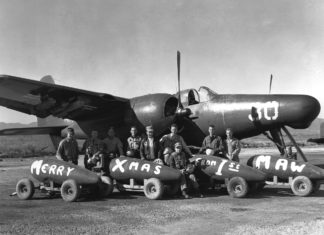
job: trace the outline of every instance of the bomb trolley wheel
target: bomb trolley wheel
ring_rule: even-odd
[[[227,190],[230,196],[234,198],[241,198],[245,196],[248,192],[249,189],[248,184],[245,179],[244,179],[241,177],[234,177],[230,179],[227,184]]]
[[[144,187],[144,193],[147,198],[154,200],[160,199],[162,197],[164,190],[164,186],[162,182],[159,179],[155,178],[151,178],[146,181],[145,180]]]
[[[33,195],[35,191],[35,188],[33,183],[30,179],[26,178],[23,178],[17,183],[16,188],[17,195],[20,199],[24,200],[28,200],[28,199],[32,198]]]
[[[80,187],[76,182],[75,180],[71,179],[64,181],[61,187],[61,195],[64,201],[69,202],[71,202],[76,201],[79,196],[81,191]]]
[[[294,178],[291,184],[291,188],[293,192],[295,195],[304,197],[310,195],[313,191],[313,184],[309,178],[305,176],[296,176],[298,177]]]

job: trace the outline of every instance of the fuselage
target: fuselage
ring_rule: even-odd
[[[124,120],[118,120],[113,124],[119,137],[124,140],[129,136],[129,130],[131,126],[136,125],[140,132],[144,133],[146,125],[152,125],[154,129],[156,137],[160,137],[164,134],[169,133],[169,128],[172,123],[177,123],[183,136],[188,144],[193,145],[200,145],[203,139],[208,133],[208,125],[215,125],[216,134],[224,137],[226,128],[231,128],[237,138],[245,138],[257,135],[265,131],[284,126],[288,126],[300,129],[307,128],[318,115],[320,111],[320,104],[315,98],[307,95],[257,95],[235,94],[218,94],[203,86],[198,92],[194,90],[186,90],[181,93],[181,99],[185,108],[189,108],[191,115],[184,117],[179,117],[174,114],[177,108],[178,102],[176,95],[164,94],[153,94],[137,97],[130,99],[129,107],[120,112],[124,112]],[[80,135],[86,136],[91,130],[95,129],[100,131],[103,138],[106,133],[109,125],[105,125],[105,120],[101,120],[95,120],[84,122],[78,122],[80,129]],[[194,93],[194,100],[189,97]]]

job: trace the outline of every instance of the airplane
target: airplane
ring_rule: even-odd
[[[79,89],[55,84],[52,78],[48,76],[39,81],[7,75],[0,75],[0,105],[30,115],[34,115],[43,120],[43,126],[23,130],[19,129],[9,129],[0,131],[0,135],[23,134],[51,134],[52,140],[61,138],[61,131],[70,126],[76,128],[76,138],[87,138],[92,130],[97,130],[101,138],[105,136],[109,127],[114,125],[117,135],[122,139],[127,139],[131,126],[137,126],[140,132],[145,133],[145,126],[152,125],[155,131],[155,136],[159,138],[165,134],[169,133],[169,128],[172,123],[177,124],[186,143],[191,146],[200,146],[204,138],[208,133],[208,126],[213,124],[217,135],[224,137],[226,129],[230,127],[237,138],[241,139],[263,134],[269,137],[277,146],[282,155],[285,151],[285,145],[282,134],[283,130],[293,143],[304,161],[308,161],[286,127],[301,129],[307,128],[318,115],[321,108],[320,103],[314,97],[306,95],[266,94],[218,94],[206,86],[202,86],[198,89],[180,89],[180,51],[177,55],[178,89],[177,94],[160,93],[148,94],[128,99],[108,94]],[[57,120],[58,117],[61,121],[54,126],[45,126],[51,123],[48,119]],[[63,122],[64,119],[72,120],[72,123]]]

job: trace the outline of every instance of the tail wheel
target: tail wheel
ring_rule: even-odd
[[[313,191],[313,184],[309,178],[305,176],[298,176],[292,180],[291,188],[294,194],[298,196],[302,196],[304,197],[310,195]]]
[[[24,178],[19,181],[16,186],[16,190],[17,194],[20,199],[27,200],[31,198],[32,198],[33,194],[34,194],[35,190],[33,182],[29,179],[28,178]]]
[[[64,181],[61,187],[61,195],[64,201],[71,202],[73,202],[77,200],[79,196],[81,191],[80,187],[76,182],[75,180],[71,179]]]
[[[100,196],[105,197],[109,196],[113,191],[114,187],[113,182],[111,178],[107,176],[101,176],[101,182],[99,184],[99,188]]]
[[[234,177],[230,179],[227,184],[227,190],[230,196],[236,198],[241,198],[245,196],[248,192],[249,189],[248,184],[245,179],[244,179],[241,177]]]
[[[147,198],[154,200],[160,199],[162,197],[164,189],[164,185],[163,184],[159,179],[155,178],[151,178],[147,180],[144,185],[144,193]]]

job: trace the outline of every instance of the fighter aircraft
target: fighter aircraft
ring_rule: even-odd
[[[86,138],[92,130],[98,130],[101,137],[105,136],[109,126],[114,126],[118,136],[123,140],[129,135],[129,128],[134,125],[138,127],[141,132],[145,132],[145,126],[152,125],[155,131],[155,136],[160,137],[169,132],[169,128],[172,123],[177,123],[181,133],[188,145],[200,146],[208,130],[208,125],[215,124],[217,135],[224,136],[226,128],[231,127],[236,137],[241,139],[269,132],[267,136],[275,142],[282,154],[285,148],[281,132],[282,129],[291,139],[295,143],[286,126],[300,129],[307,128],[320,112],[320,104],[315,98],[307,95],[265,94],[218,94],[208,87],[203,86],[198,89],[180,90],[180,51],[177,55],[178,81],[178,94],[161,93],[149,94],[128,99],[104,93],[99,93],[55,84],[48,76],[41,81],[37,81],[8,75],[0,75],[0,105],[17,111],[43,118],[53,116],[57,118],[73,120],[73,124],[64,122],[57,127],[52,126],[31,128],[23,131],[16,129],[5,130],[1,132],[2,135],[15,134],[43,134],[47,133],[52,136],[60,136],[62,130],[71,124],[77,131],[77,138]],[[301,150],[296,145],[297,151]]]

